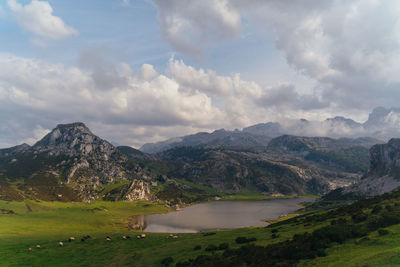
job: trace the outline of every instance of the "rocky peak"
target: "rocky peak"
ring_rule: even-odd
[[[369,115],[368,120],[364,123],[364,127],[369,128],[376,128],[388,123],[388,115],[393,114],[399,114],[400,112],[400,108],[391,108],[387,109],[383,107],[376,107]]]
[[[33,150],[40,152],[48,151],[53,154],[57,155],[60,154],[75,155],[77,154],[86,156],[96,154],[102,154],[108,156],[119,152],[115,147],[108,142],[93,134],[85,124],[80,122],[68,124],[60,124],[55,128],[41,140],[36,143],[33,147]],[[120,157],[123,157],[122,153]]]
[[[393,138],[386,144],[382,144],[374,145],[370,150],[370,170],[366,176],[358,182],[344,190],[344,193],[356,192],[360,192],[368,196],[373,196],[378,195],[392,191],[400,187],[400,138]]]
[[[379,144],[372,147],[370,151],[370,174],[379,175],[390,175],[396,178],[400,178],[400,138],[393,138],[386,144]]]

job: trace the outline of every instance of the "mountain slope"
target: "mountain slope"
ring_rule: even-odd
[[[175,147],[190,146],[200,146],[206,148],[220,148],[243,149],[252,149],[257,148],[264,147],[268,144],[270,137],[262,135],[257,135],[250,133],[238,131],[228,131],[221,129],[222,130],[217,130],[211,133],[202,132],[195,134],[177,138],[170,139],[165,141],[156,143],[145,144],[139,149],[142,151],[148,153],[154,153],[164,151],[171,148]]]
[[[103,196],[109,184],[120,184],[121,191],[126,191],[120,199],[150,198],[149,194],[136,193],[135,188],[140,187],[145,193],[149,191],[146,181],[150,180],[150,176],[138,166],[129,161],[125,155],[108,142],[95,135],[82,123],[60,124],[32,147],[22,146],[0,151],[0,179],[4,187],[13,188],[22,197],[27,198],[51,200],[85,200],[96,199]]]
[[[367,196],[374,196],[393,191],[400,186],[400,138],[393,138],[386,144],[381,144],[373,146],[370,150],[370,169],[367,175],[360,180],[359,182],[344,190],[344,193],[355,192],[359,192],[363,193]]]

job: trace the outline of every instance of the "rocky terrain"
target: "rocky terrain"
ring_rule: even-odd
[[[107,191],[107,186],[111,184],[127,184],[128,187],[119,198],[129,200],[150,198],[148,183],[151,179],[150,174],[128,160],[127,156],[106,141],[93,134],[83,123],[60,124],[34,146],[23,145],[7,149],[0,150],[0,167],[1,197],[34,198],[50,200],[55,199],[68,201],[73,200],[89,200],[98,198]]]
[[[220,190],[232,192],[249,191],[257,191],[269,195],[285,194],[290,195],[311,193],[316,194],[323,194],[333,189],[351,184],[358,180],[368,169],[369,160],[368,155],[368,148],[381,141],[371,138],[361,138],[353,139],[347,138],[337,139],[321,137],[304,137],[284,135],[272,139],[268,145],[258,149],[243,149],[228,147],[210,147],[201,145],[191,146],[178,146],[158,153],[141,155],[138,151],[132,152],[130,157],[134,160],[155,169],[170,177],[184,179],[192,183],[210,187]]]
[[[262,123],[246,127],[241,130],[227,131],[229,130],[218,130],[211,133],[199,133],[192,135],[172,138],[165,141],[145,144],[139,150],[148,153],[155,153],[167,150],[174,147],[183,146],[202,146],[206,148],[212,148],[221,147],[235,149],[239,148],[258,149],[265,147],[271,139],[284,135],[304,136],[309,137],[322,136],[337,139],[360,139],[360,137],[372,137],[371,140],[376,139],[386,141],[394,137],[400,137],[400,108],[389,108],[377,107],[369,115],[368,119],[364,123],[360,123],[348,118],[338,116],[321,121],[311,121],[303,119],[288,121]]]
[[[164,142],[162,146],[146,147],[151,151],[160,151],[151,154],[126,146],[115,147],[110,143],[93,134],[83,123],[60,124],[42,139],[32,146],[25,144],[5,149],[0,149],[0,199],[20,200],[28,198],[33,199],[71,201],[87,201],[95,199],[132,201],[137,199],[150,200],[161,200],[170,205],[202,201],[222,193],[255,192],[271,195],[325,194],[331,190],[351,184],[359,180],[369,167],[369,148],[380,141],[373,138],[350,138],[308,137],[286,135],[274,136],[279,134],[280,125],[271,123],[249,127],[239,131],[217,130],[210,134],[200,133]],[[375,162],[382,162],[378,146],[373,146],[372,153],[371,170],[388,169],[388,165],[381,166]],[[378,174],[396,178],[398,169],[391,167],[391,172]]]
[[[400,138],[395,138],[390,140],[387,144],[381,144],[373,146],[370,150],[370,169],[367,175],[364,177],[357,183],[345,189],[343,193],[356,192],[360,192],[368,196],[373,196],[378,195],[392,191],[400,186]]]

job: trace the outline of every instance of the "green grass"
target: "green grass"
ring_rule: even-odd
[[[333,267],[336,266],[340,267],[345,266],[386,266],[400,266],[400,225],[395,225],[387,228],[390,233],[384,236],[379,236],[377,232],[374,232],[368,235],[368,239],[361,238],[347,242],[341,245],[337,244],[327,250],[327,256],[309,261],[302,261],[299,266],[329,266]]]
[[[205,236],[201,233],[193,234],[180,234],[178,239],[169,238],[169,234],[155,233],[148,233],[146,239],[139,239],[122,240],[121,235],[128,235],[134,237],[142,232],[128,230],[127,223],[130,216],[134,215],[167,212],[169,209],[162,205],[149,202],[117,202],[95,201],[91,203],[43,202],[30,201],[20,202],[12,202],[0,201],[0,209],[13,210],[15,214],[0,215],[0,266],[153,266],[161,266],[160,262],[166,257],[171,256],[177,261],[186,260],[205,253],[204,249],[210,244],[218,245],[227,241],[232,248],[238,247],[234,240],[240,236],[253,237],[257,238],[256,244],[263,245],[284,240],[291,237],[294,233],[301,232],[305,230],[301,225],[295,229],[287,226],[280,226],[280,237],[272,240],[270,229],[262,227],[237,229],[228,231],[216,231],[215,235]],[[91,235],[92,238],[84,242],[78,240],[85,235]],[[77,237],[76,241],[70,243],[66,240],[71,236]],[[203,246],[201,250],[193,251],[195,245]],[[112,241],[105,241],[105,236],[111,236]],[[59,241],[65,242],[63,247],[58,246]],[[41,249],[35,249],[36,244],[41,244]],[[34,248],[30,253],[28,247]]]
[[[142,201],[132,202],[117,202],[95,201],[91,203],[51,202],[39,202],[35,201],[15,202],[0,201],[0,209],[12,210],[15,214],[0,214],[0,266],[162,266],[161,261],[167,257],[173,257],[175,263],[195,258],[200,255],[210,255],[222,252],[206,252],[205,248],[209,245],[218,245],[222,243],[228,243],[230,248],[238,248],[243,245],[236,244],[235,239],[241,236],[249,238],[256,237],[255,245],[265,246],[291,239],[294,235],[306,232],[310,233],[316,229],[330,224],[330,221],[321,221],[315,220],[310,223],[302,223],[291,215],[275,220],[276,224],[269,227],[254,227],[222,231],[215,231],[215,235],[205,236],[201,233],[191,234],[178,234],[178,239],[171,239],[167,233],[146,233],[147,237],[139,240],[135,236],[143,232],[128,229],[127,224],[129,217],[133,215],[168,212],[168,208],[160,204]],[[380,235],[375,231],[368,234],[368,239],[362,238],[348,240],[343,244],[334,244],[326,250],[328,256],[301,261],[299,266],[398,266],[400,262],[400,224],[385,228],[390,232],[386,235]],[[257,195],[245,194],[235,199],[251,199]],[[314,216],[323,216],[326,211],[312,211]],[[86,234],[92,237],[83,243],[79,239]],[[71,243],[66,240],[72,235],[77,239]],[[127,240],[123,240],[121,235],[128,235],[133,238]],[[197,245],[201,246],[201,250],[192,250]],[[65,242],[63,247],[58,246],[59,241]],[[105,236],[110,236],[112,240],[106,241]],[[42,245],[40,249],[34,248],[38,244]],[[284,219],[291,219],[285,223]],[[274,229],[275,236],[271,235]],[[31,247],[33,251],[27,251]]]

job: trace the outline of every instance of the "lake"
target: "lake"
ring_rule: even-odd
[[[181,210],[164,214],[142,215],[132,217],[129,226],[132,229],[139,229],[148,232],[186,233],[191,233],[209,230],[222,229],[231,229],[255,226],[265,226],[269,224],[262,220],[274,219],[278,217],[295,211],[300,208],[299,204],[303,202],[310,202],[315,200],[312,198],[294,198],[290,199],[277,199],[253,201],[220,201],[198,204],[184,208]]]

